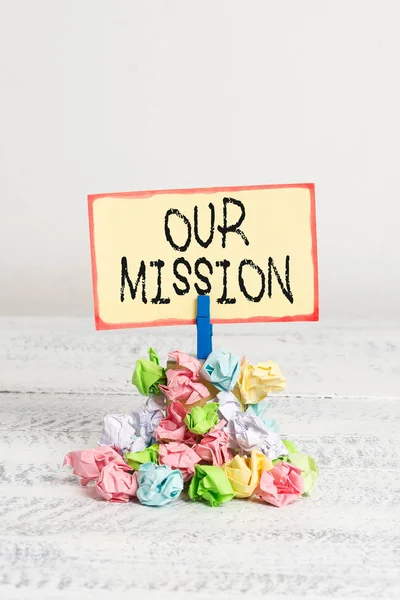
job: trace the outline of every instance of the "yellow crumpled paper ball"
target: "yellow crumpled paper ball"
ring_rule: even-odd
[[[255,366],[246,361],[242,363],[237,385],[238,393],[239,391],[241,401],[245,404],[255,404],[261,401],[270,393],[281,391],[285,389],[286,380],[283,376],[279,367],[275,362],[269,360],[265,362],[259,363]]]
[[[236,498],[247,498],[252,496],[259,483],[263,471],[270,471],[273,467],[273,463],[262,453],[252,450],[250,458],[237,455],[229,462],[222,466],[223,467],[233,489]]]

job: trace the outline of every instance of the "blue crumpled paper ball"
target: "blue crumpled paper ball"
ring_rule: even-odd
[[[270,418],[268,413],[270,406],[270,402],[265,400],[255,404],[251,404],[247,406],[246,411],[252,413],[260,419],[268,430],[275,432],[279,432],[279,427],[277,422],[274,418]]]
[[[183,488],[183,479],[181,471],[177,469],[173,470],[168,465],[157,465],[151,462],[149,462],[140,466],[137,477],[138,486],[137,497],[141,504],[149,506],[163,506],[178,498]]]
[[[232,354],[224,349],[215,349],[207,358],[203,365],[200,373],[203,378],[213,384],[218,389],[222,391],[229,391],[233,389],[237,382],[240,371],[240,357]]]

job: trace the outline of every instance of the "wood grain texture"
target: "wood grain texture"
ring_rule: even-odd
[[[5,318],[0,320],[0,389],[12,391],[60,391],[94,393],[133,393],[130,381],[136,358],[146,356],[148,346],[154,346],[164,362],[170,349],[184,348],[188,353],[195,353],[196,342],[194,326],[173,327],[99,332],[93,331],[93,321],[88,319]],[[399,396],[400,384],[400,327],[375,327],[369,323],[349,327],[325,326],[320,323],[262,324],[248,325],[219,325],[214,332],[214,347],[226,346],[233,352],[246,355],[252,362],[270,357],[281,365],[287,380],[287,394],[314,394],[350,396]]]
[[[233,501],[216,510],[184,498],[163,509],[152,509],[135,503],[119,506],[97,500],[90,489],[81,488],[69,468],[61,466],[66,452],[96,445],[103,415],[109,411],[128,412],[140,406],[142,399],[134,393],[129,381],[134,362],[152,344],[165,359],[168,350],[177,347],[193,350],[195,340],[191,330],[92,333],[87,320],[52,320],[0,319],[0,597],[6,600],[90,599],[117,598],[128,595],[136,598],[178,600],[191,596],[197,600],[253,598],[400,598],[400,406],[399,329],[278,326],[265,335],[266,330],[221,331],[214,342],[261,359],[271,357],[280,363],[290,383],[287,394],[273,398],[271,411],[280,423],[282,432],[317,459],[322,473],[313,496],[280,510],[255,501]]]

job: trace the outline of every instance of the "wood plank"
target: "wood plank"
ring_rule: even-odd
[[[190,353],[195,353],[195,327],[95,332],[91,319],[9,319],[2,317],[0,321],[0,389],[15,391],[132,392],[130,380],[136,359],[145,355],[149,346],[156,348],[162,360],[166,360],[168,351],[178,348]],[[215,327],[214,346],[226,346],[230,351],[248,356],[251,361],[274,359],[280,364],[288,380],[287,392],[291,394],[308,394],[372,396],[398,396],[400,387],[400,369],[398,359],[400,352],[400,327],[375,328],[370,324],[346,328],[315,323],[294,323],[221,326]]]
[[[148,600],[209,600],[210,596],[222,600],[273,598],[319,600],[327,598],[400,598],[400,408],[399,329],[372,328],[284,328],[220,330],[218,339],[231,349],[260,358],[265,350],[279,361],[293,384],[286,394],[272,398],[272,412],[281,424],[281,431],[317,459],[322,473],[313,496],[280,510],[255,500],[235,501],[217,509],[189,501],[186,496],[160,511],[133,502],[122,506],[96,500],[92,488],[82,488],[68,467],[62,468],[62,460],[67,451],[95,446],[100,432],[102,415],[108,412],[129,412],[140,407],[144,399],[134,393],[129,378],[135,358],[145,351],[149,342],[164,353],[170,348],[195,346],[191,329],[160,332],[95,334],[87,320],[0,320],[0,389],[10,393],[0,393],[0,596],[6,600],[67,600],[100,600],[127,595]]]

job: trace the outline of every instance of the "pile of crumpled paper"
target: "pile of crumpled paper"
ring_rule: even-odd
[[[147,399],[141,411],[128,414],[109,414],[105,416],[102,434],[97,447],[87,450],[69,452],[63,462],[71,466],[84,487],[93,481],[98,496],[112,502],[127,502],[135,499],[146,506],[163,506],[177,499],[186,486],[189,498],[217,506],[236,498],[250,498],[254,496],[271,505],[282,507],[310,494],[318,475],[318,466],[311,456],[299,452],[293,443],[280,437],[276,421],[269,417],[268,394],[283,390],[286,382],[277,364],[271,361],[252,365],[245,359],[234,355],[223,349],[215,349],[202,364],[198,359],[179,351],[170,352],[167,368],[162,367],[155,351],[149,348],[149,358],[137,360],[132,382]]]

